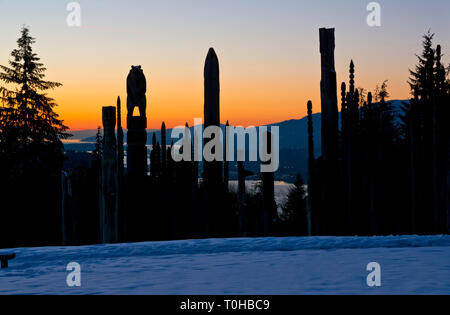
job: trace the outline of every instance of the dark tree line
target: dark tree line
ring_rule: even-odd
[[[433,49],[433,34],[424,35],[423,52],[418,58],[418,65],[411,72],[409,83],[414,97],[402,107],[403,114],[399,118],[388,99],[387,80],[373,93],[364,94],[364,89],[355,87],[356,73],[354,62],[350,64],[349,85],[342,83],[341,90],[341,128],[339,136],[339,157],[334,168],[338,170],[337,174],[330,173],[329,163],[320,158],[314,161],[311,171],[313,230],[314,234],[373,235],[404,234],[416,233],[423,234],[448,233],[449,225],[449,126],[448,122],[450,103],[450,84],[448,79],[449,71],[445,69],[441,61],[442,54],[440,45]],[[335,193],[333,199],[325,198],[321,192],[331,190]]]
[[[124,210],[120,214],[119,241],[137,241],[211,237],[259,236],[338,235],[422,234],[449,233],[449,148],[449,123],[450,94],[449,69],[443,65],[441,46],[433,47],[433,34],[424,35],[423,50],[409,80],[413,98],[403,104],[403,114],[399,120],[388,100],[387,80],[378,86],[373,94],[355,86],[357,75],[355,64],[350,64],[349,84],[341,85],[341,128],[334,146],[338,148],[334,161],[314,158],[312,104],[308,104],[309,114],[309,177],[307,186],[299,175],[278,216],[273,191],[273,174],[266,174],[253,192],[246,190],[245,179],[254,173],[247,171],[243,162],[237,165],[239,183],[237,191],[228,190],[228,162],[223,165],[224,179],[213,203],[217,206],[217,214],[208,213],[208,189],[199,178],[201,166],[198,162],[174,162],[170,153],[173,146],[166,143],[166,128],[162,126],[162,144],[153,139],[149,173],[139,184],[140,200],[134,199],[135,194],[124,170],[123,132],[119,127],[117,156],[120,178],[117,188],[122,198],[117,198],[117,207]],[[33,39],[25,26],[8,66],[0,66],[0,79],[6,86],[0,88],[0,247],[56,245],[61,243],[77,245],[101,242],[99,214],[104,143],[100,127],[97,132],[95,150],[87,157],[78,158],[69,152],[64,153],[61,140],[68,138],[67,128],[55,112],[56,103],[46,93],[62,84],[45,80],[45,68],[32,49]],[[117,120],[121,120],[119,99]]]
[[[433,39],[434,35],[429,32],[424,37],[422,54],[418,56],[418,63],[415,69],[410,71],[410,78],[409,82],[413,96],[410,102],[404,104],[403,127],[401,134],[407,146],[409,166],[410,182],[411,226],[412,232],[425,233],[448,231],[449,227],[449,191],[450,187],[449,160],[449,151],[450,129],[448,119],[450,112],[450,82],[448,78],[450,71],[450,67],[446,69],[442,62],[442,55],[441,46],[433,47]]]

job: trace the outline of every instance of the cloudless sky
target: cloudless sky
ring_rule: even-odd
[[[339,83],[348,80],[348,66],[351,59],[356,63],[356,85],[371,90],[387,79],[392,99],[409,99],[408,70],[416,64],[416,54],[421,52],[421,37],[429,29],[436,34],[435,43],[442,45],[446,63],[450,62],[450,0],[381,0],[381,27],[370,28],[366,22],[368,0],[192,0],[80,0],[82,28],[68,27],[66,6],[71,1],[57,0],[0,0],[0,64],[6,65],[11,51],[15,48],[21,25],[27,25],[36,39],[35,49],[48,69],[46,79],[61,82],[64,86],[51,92],[59,105],[57,111],[72,129],[96,128],[101,122],[101,107],[114,105],[118,95],[126,104],[126,78],[131,65],[142,65],[148,81],[148,108],[149,128],[159,128],[163,120],[171,127],[192,123],[194,118],[203,116],[203,65],[209,47],[214,47],[219,57],[221,70],[221,119],[236,125],[257,125],[301,118],[306,115],[306,102],[312,99],[315,113],[320,111],[320,74],[319,27],[336,27],[336,65]]]

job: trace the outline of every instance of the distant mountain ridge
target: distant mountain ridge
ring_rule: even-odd
[[[268,127],[277,126],[280,128],[279,134],[280,138],[280,167],[275,176],[277,180],[293,183],[296,178],[296,174],[300,174],[306,179],[308,175],[308,116],[298,120],[294,119],[268,125]],[[71,132],[75,135],[74,140],[79,140],[79,142],[65,143],[65,149],[69,151],[75,151],[84,152],[94,150],[95,144],[95,135],[98,130],[84,130],[82,131]],[[315,157],[321,156],[321,113],[313,115]],[[399,100],[397,101],[391,101],[394,116],[399,117],[401,112],[401,106],[404,101]],[[161,140],[160,130],[148,130],[148,144],[152,143],[153,133],[156,133],[156,138],[159,143]],[[259,162],[248,162],[245,167],[257,174],[259,171]],[[237,169],[235,163],[230,166],[230,179],[237,179]],[[167,144],[169,145],[171,141],[170,136],[172,128],[167,131]],[[173,139],[175,143],[179,139]],[[193,128],[191,127],[191,135]]]
[[[268,125],[266,127],[278,126],[280,129],[280,148],[307,148],[308,141],[307,136],[307,117],[296,120],[294,119]],[[91,143],[96,141],[96,136],[97,130],[70,131],[70,133],[75,136],[70,139],[74,140],[78,140],[81,142]],[[314,133],[315,141],[320,140],[321,114],[313,114],[313,119],[314,131],[318,131]],[[152,144],[153,134],[156,134],[156,138],[157,142],[161,143],[161,131],[151,129],[147,130],[148,138],[147,144]],[[167,141],[169,145],[171,141],[171,134],[173,129],[167,129]],[[190,127],[190,131],[194,131],[194,127]],[[224,129],[225,125],[221,125],[222,129]],[[255,128],[259,130],[259,126]],[[176,141],[179,139],[174,139],[172,140]],[[124,131],[126,135],[126,130],[124,130]]]
[[[280,128],[280,149],[291,149],[308,150],[308,116],[301,119],[294,119],[268,125],[268,127],[277,126]],[[316,156],[321,154],[321,113],[313,114],[314,143]],[[95,142],[95,135],[98,130],[84,130],[71,132],[74,136],[73,139],[81,142],[90,143]],[[389,102],[392,106],[395,116],[399,117],[401,110],[400,108],[403,102],[409,102],[404,100],[394,100]],[[157,142],[161,143],[161,135],[160,130],[148,130],[148,142],[149,146],[152,142],[154,132],[156,135]],[[172,129],[167,129],[167,144],[169,145],[172,140],[170,137]],[[173,139],[175,143],[179,139]],[[191,131],[194,129],[191,126]]]

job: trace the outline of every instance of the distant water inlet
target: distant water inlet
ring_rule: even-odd
[[[283,206],[287,200],[290,190],[296,186],[292,184],[281,181],[275,181],[274,185],[275,195],[275,199],[278,209],[278,211],[280,214],[282,206]],[[254,193],[258,190],[260,185],[262,185],[262,182],[257,180],[246,180],[246,191],[251,192],[249,193]],[[238,181],[229,181],[229,187],[230,191],[237,192],[238,190]]]
[[[179,139],[172,148],[171,155],[175,162],[179,162],[183,161],[188,162],[196,161],[217,162],[257,162],[258,158],[262,162],[260,167],[261,173],[271,173],[276,172],[279,168],[279,150],[280,146],[279,141],[280,138],[278,126],[271,126],[270,129],[264,125],[258,128],[252,126],[247,128],[230,126],[228,123],[224,132],[220,126],[213,125],[202,128],[203,122],[201,118],[196,118],[194,121],[193,133],[187,124],[185,127],[180,126],[172,130],[171,139]]]
[[[85,141],[80,139],[65,139],[63,140],[62,141],[62,142],[64,145],[69,144],[94,144],[94,142]]]

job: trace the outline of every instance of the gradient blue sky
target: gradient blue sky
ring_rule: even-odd
[[[303,117],[306,113],[307,99],[313,100],[315,113],[320,111],[319,95],[320,63],[318,29],[324,27],[336,27],[336,64],[339,82],[348,80],[348,66],[350,59],[354,59],[357,71],[357,85],[372,90],[385,79],[389,79],[389,89],[393,99],[409,98],[408,71],[416,62],[415,54],[420,53],[421,36],[429,29],[436,33],[435,43],[441,43],[444,53],[450,52],[450,0],[400,0],[378,1],[382,8],[382,27],[370,28],[366,23],[368,1],[352,0],[136,0],[123,1],[103,0],[81,0],[82,28],[69,28],[66,23],[68,1],[56,0],[0,0],[0,64],[5,65],[23,24],[30,26],[32,34],[38,39],[35,47],[48,69],[48,79],[60,81],[65,85],[51,93],[60,105],[58,111],[72,129],[94,128],[101,123],[101,106],[114,105],[117,96],[126,97],[125,80],[131,64],[141,64],[149,81],[148,112],[151,128],[158,128],[163,119],[172,127],[203,116],[203,62],[209,47],[214,47],[220,59],[222,91],[222,120],[230,120],[233,124],[256,125]]]

